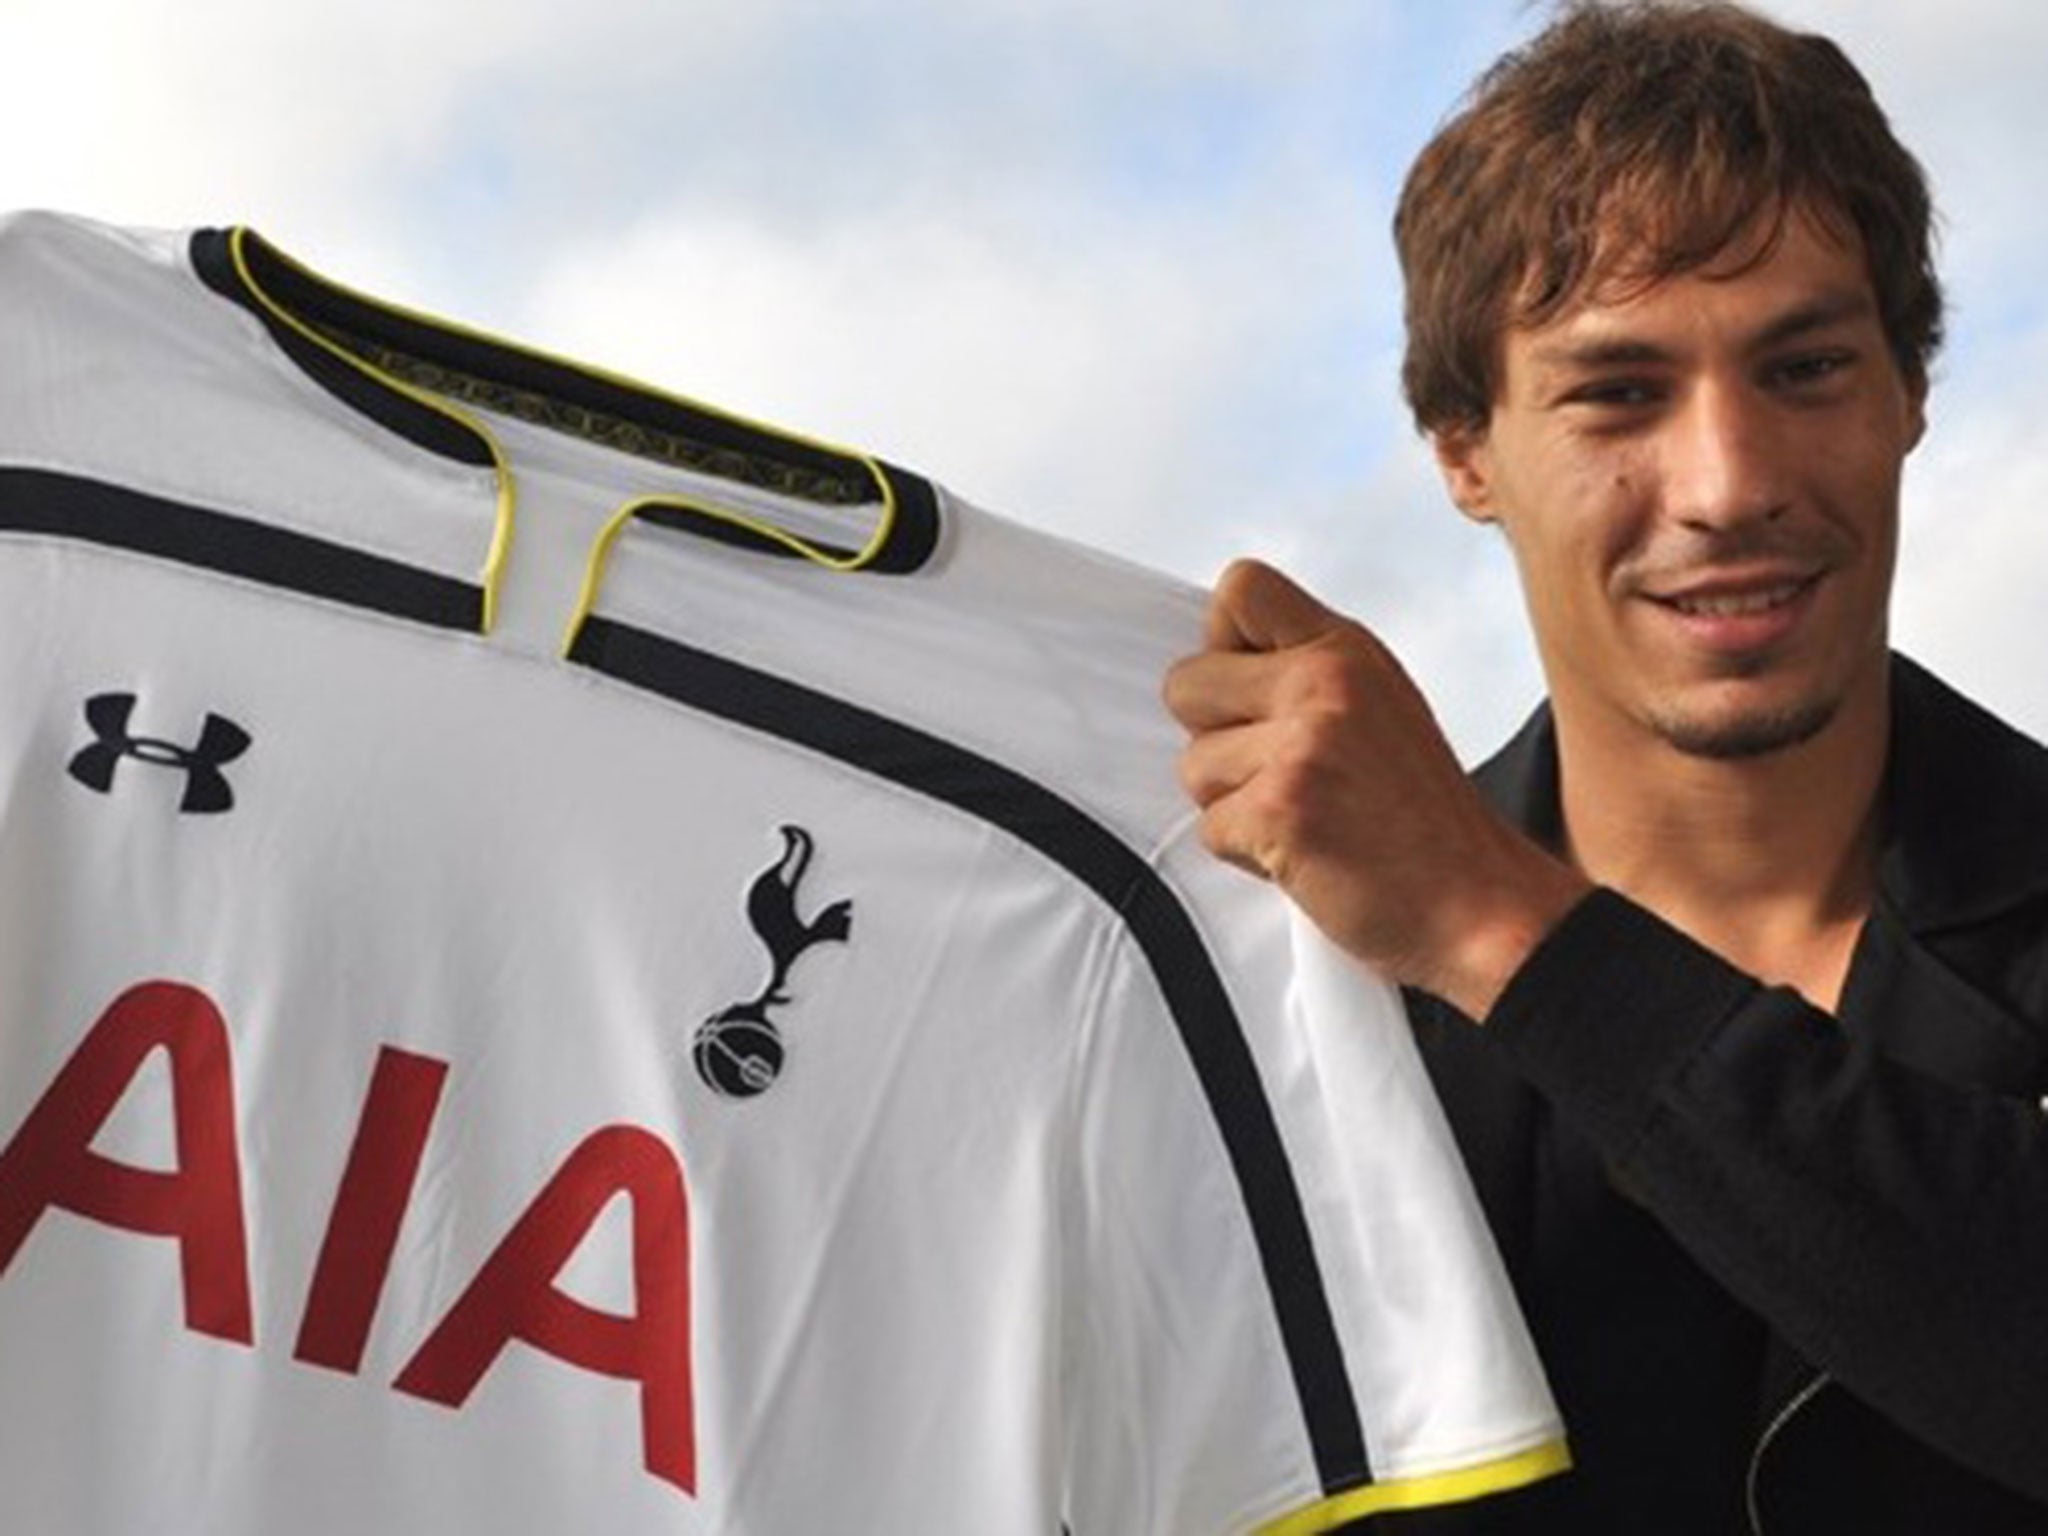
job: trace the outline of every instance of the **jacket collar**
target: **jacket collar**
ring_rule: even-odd
[[[2048,751],[1905,658],[1893,656],[1890,729],[1879,884],[1909,930],[1921,934],[1977,923],[2048,889]],[[1547,703],[1540,706],[1515,736],[1475,774],[1475,781],[1495,809],[1550,848],[1562,846],[1562,819],[1554,723]]]

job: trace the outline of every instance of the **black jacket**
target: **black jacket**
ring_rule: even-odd
[[[1969,1536],[2048,1531],[2048,873],[2048,753],[1901,658],[1895,665],[1879,896],[1857,947],[1837,1018],[1753,980],[1614,893],[1599,891],[1575,910],[1515,977],[1483,1031],[1432,998],[1410,995],[1410,1014],[1561,1402],[1578,1469],[1532,1491],[1386,1521],[1380,1529],[1418,1533],[1722,1536],[1745,1531]],[[1554,846],[1560,825],[1552,724],[1542,710],[1477,779],[1501,812]]]

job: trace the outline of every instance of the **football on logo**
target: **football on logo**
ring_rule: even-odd
[[[806,920],[797,911],[797,891],[814,851],[814,840],[802,827],[781,826],[782,854],[754,879],[746,895],[745,911],[769,962],[764,986],[754,998],[732,1004],[711,1015],[697,1030],[691,1046],[697,1072],[706,1085],[727,1098],[750,1098],[763,1092],[775,1082],[784,1064],[784,1046],[768,1011],[791,1001],[782,988],[799,956],[821,943],[847,943],[851,928],[851,901],[839,899]]]
[[[723,1096],[747,1099],[764,1091],[773,1084],[782,1067],[785,1052],[777,1031],[764,1020],[719,1015],[706,1022],[698,1031],[692,1049],[701,1080]]]

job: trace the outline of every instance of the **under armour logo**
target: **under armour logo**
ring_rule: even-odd
[[[216,813],[228,811],[235,804],[232,789],[221,768],[242,755],[253,742],[249,734],[231,720],[208,712],[198,742],[189,748],[161,740],[130,735],[129,721],[137,699],[133,693],[108,693],[92,697],[84,705],[85,718],[98,739],[75,754],[67,767],[72,778],[101,793],[109,793],[119,764],[127,758],[182,771],[188,776],[178,810],[185,813]]]
[[[785,845],[781,857],[753,881],[746,898],[746,914],[768,954],[770,973],[757,996],[721,1009],[698,1027],[692,1050],[699,1075],[712,1090],[735,1099],[756,1096],[774,1083],[782,1067],[785,1052],[778,1031],[768,1017],[768,1008],[791,1001],[781,989],[796,959],[818,943],[847,941],[850,933],[851,901],[834,901],[808,922],[799,919],[794,898],[815,847],[808,832],[787,824],[779,828]]]

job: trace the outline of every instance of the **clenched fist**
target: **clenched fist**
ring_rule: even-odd
[[[1334,941],[1396,983],[1422,987],[1482,1021],[1510,977],[1544,934],[1590,888],[1585,880],[1496,816],[1465,777],[1422,696],[1390,652],[1366,628],[1335,613],[1279,573],[1255,561],[1240,561],[1224,572],[1211,601],[1204,652],[1176,664],[1165,681],[1165,703],[1192,736],[1181,763],[1183,784],[1202,810],[1203,840],[1214,853],[1279,885]]]

